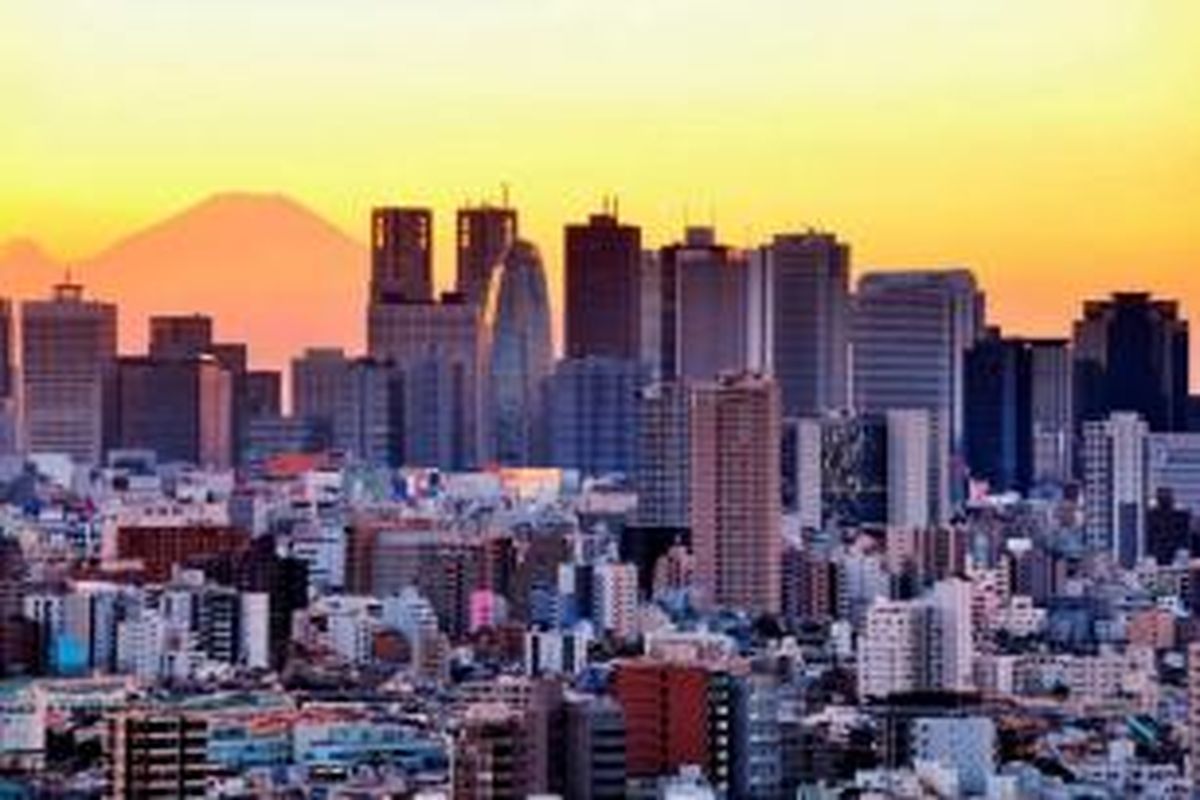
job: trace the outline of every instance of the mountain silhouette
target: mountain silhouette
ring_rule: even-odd
[[[357,353],[363,348],[368,254],[365,246],[292,199],[274,194],[222,193],[123,238],[98,253],[68,265],[73,278],[84,284],[87,296],[119,304],[121,352],[144,352],[149,318],[153,314],[201,313],[213,316],[218,340],[248,342],[252,365],[281,369],[307,346],[336,345]],[[18,238],[0,246],[0,294],[22,299],[48,296],[51,286],[62,278],[68,269],[47,256],[35,242]]]

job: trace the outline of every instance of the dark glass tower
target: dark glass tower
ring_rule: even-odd
[[[993,491],[1027,491],[1032,481],[1034,460],[1033,395],[1033,350],[1030,342],[1022,339],[1001,337],[997,330],[992,329],[987,337],[977,342],[967,354],[965,373],[966,411],[966,454],[968,469],[972,478],[986,481]]]
[[[433,299],[432,276],[432,214],[429,209],[386,207],[374,209],[372,213],[372,255],[371,300],[376,303],[412,303],[429,302]]]
[[[518,236],[518,220],[516,209],[485,205],[460,209],[457,214],[457,236],[456,291],[471,303],[482,304],[486,298],[493,271]]]
[[[639,356],[641,231],[637,226],[619,224],[615,214],[592,215],[586,225],[568,225],[565,230],[566,332],[566,353],[568,358],[599,357],[636,360]]]
[[[1087,301],[1082,316],[1074,325],[1074,341],[1077,418],[1078,423],[1106,418],[1114,410],[1140,413],[1153,432],[1186,430],[1189,376],[1189,324],[1180,317],[1177,301],[1153,299],[1149,293],[1114,293],[1108,300]]]
[[[541,402],[543,382],[550,375],[553,365],[549,298],[541,258],[536,248],[528,242],[517,240],[507,252],[493,274],[487,298],[485,317],[490,343],[487,352],[490,456],[500,464],[525,465],[535,463],[541,455],[536,433],[541,427]]]

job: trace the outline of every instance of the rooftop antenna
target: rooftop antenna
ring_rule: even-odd
[[[619,197],[616,193],[612,197],[612,215],[614,219],[619,219]]]
[[[510,187],[508,182],[501,182],[502,196],[502,208],[509,209],[510,191]]]

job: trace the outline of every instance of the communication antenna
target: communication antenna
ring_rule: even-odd
[[[508,182],[501,182],[502,198],[502,207],[506,209],[509,207],[510,193],[510,187]]]

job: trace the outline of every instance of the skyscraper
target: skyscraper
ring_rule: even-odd
[[[210,355],[199,355],[194,357],[162,359],[146,356],[121,357],[117,362],[115,383],[114,424],[115,443],[117,447],[153,450],[161,462],[182,462],[218,469],[229,468],[234,461],[232,376]]]
[[[1074,477],[1074,448],[1075,436],[1072,359],[1069,341],[1063,339],[1033,339],[1029,341],[1031,352],[1031,410],[1033,434],[1033,478],[1035,483],[1049,483],[1064,484]]]
[[[1187,407],[1189,380],[1189,330],[1187,321],[1180,318],[1177,301],[1153,299],[1148,293],[1114,293],[1110,299],[1085,302],[1082,318],[1075,323],[1073,340],[1076,376],[1077,423],[1103,419],[1116,410],[1140,414],[1153,432],[1187,430]]]
[[[852,336],[853,398],[856,409],[882,412],[891,409],[924,409],[930,413],[933,465],[931,495],[937,521],[944,521],[949,515],[952,459],[961,456],[965,421],[965,384],[964,355],[984,331],[984,299],[970,270],[923,270],[864,274],[857,285]]]
[[[6,454],[16,451],[18,444],[18,426],[13,345],[13,307],[9,300],[0,297],[0,454]]]
[[[690,453],[690,396],[687,387],[678,381],[648,385],[640,393],[637,404],[635,481],[638,497],[637,520],[641,526],[685,530],[690,524],[689,514],[691,485],[689,473]]]
[[[1132,567],[1146,552],[1145,526],[1148,495],[1147,488],[1147,440],[1150,426],[1139,415],[1129,412],[1114,412],[1108,419],[1087,421],[1083,425],[1083,458],[1086,534],[1089,547],[1098,552],[1108,551],[1117,562],[1126,567]]]
[[[545,426],[548,463],[554,466],[576,469],[588,475],[611,473],[631,474],[635,460],[638,396],[646,372],[638,362],[619,358],[588,357],[560,360],[546,384]]]
[[[105,442],[105,411],[110,400],[111,378],[116,349],[117,310],[115,305],[85,300],[82,285],[66,283],[56,286],[51,300],[26,301],[22,306],[22,356],[26,434],[29,451],[66,454],[82,465],[99,463]]]
[[[432,268],[432,212],[425,208],[382,207],[373,209],[371,219],[372,264],[370,298],[374,303],[430,302],[433,297]]]
[[[659,257],[661,304],[661,373],[664,377],[708,381],[725,372],[738,372],[747,368],[749,352],[748,271],[746,260],[730,248],[717,243],[713,228],[694,227],[687,229],[684,242],[662,248]]]
[[[639,227],[619,223],[615,212],[591,215],[586,225],[568,225],[565,230],[564,256],[565,260],[566,304],[565,308],[566,354],[569,359],[592,356],[632,360],[640,359],[641,232]]]
[[[997,329],[993,329],[966,353],[966,441],[965,452],[968,469],[972,478],[986,481],[992,491],[1027,491],[1033,479],[1033,352],[1029,343],[1022,339],[1002,337]]]
[[[323,429],[332,447],[368,464],[398,466],[404,463],[404,408],[403,375],[389,363],[367,358],[349,359],[338,349],[312,349],[303,358],[293,360],[293,400],[297,415],[314,420]]]
[[[502,257],[516,240],[518,235],[518,218],[516,210],[505,207],[485,205],[460,209],[457,214],[457,255],[456,290],[470,304],[483,305],[492,279],[492,274]]]
[[[780,609],[780,564],[782,545],[780,522],[780,403],[777,385],[769,379],[744,373],[697,385],[693,390],[691,417],[690,472],[691,493],[690,512],[692,543],[697,561],[697,579],[701,605],[742,609],[759,613],[777,613]]]
[[[484,349],[483,329],[478,308],[459,295],[444,295],[440,302],[424,304],[371,304],[368,313],[368,354],[376,360],[391,363],[403,379],[403,464],[415,466],[434,466],[450,470],[461,470],[479,465],[482,455],[483,433],[481,402],[482,360]]]
[[[164,315],[151,317],[149,324],[150,339],[149,344],[149,356],[156,359],[182,359],[191,358],[211,352],[213,344],[213,323],[211,317],[199,314],[191,315]]]
[[[549,298],[540,254],[532,244],[519,240],[510,247],[492,278],[485,309],[485,322],[489,335],[488,360],[488,390],[490,454],[498,463],[519,465],[536,463],[542,456],[537,434],[541,427],[542,385],[553,369]]]
[[[779,382],[785,415],[808,415],[844,408],[848,405],[848,388],[849,248],[832,234],[809,232],[776,236],[772,244],[765,248],[772,291],[771,371]]]

